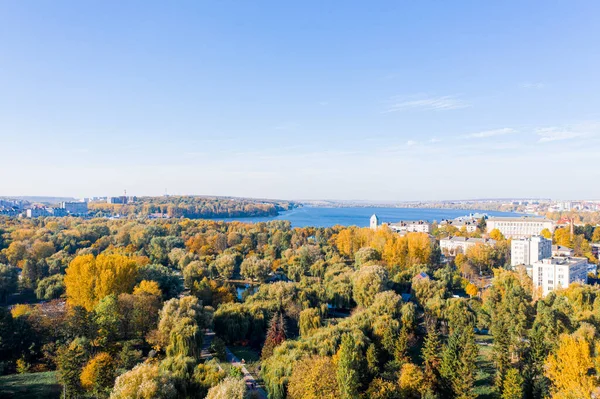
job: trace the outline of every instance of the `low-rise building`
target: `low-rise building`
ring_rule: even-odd
[[[457,218],[452,220],[443,220],[438,224],[438,228],[443,228],[449,226],[455,227],[460,230],[464,227],[467,232],[471,233],[477,230],[479,224],[479,220],[474,218]]]
[[[477,238],[471,238],[454,236],[446,238],[440,240],[440,249],[443,254],[454,256],[460,253],[465,254],[468,249],[478,244],[488,245],[495,246],[497,241],[491,239]]]
[[[570,257],[574,256],[574,250],[570,248],[564,246],[556,245],[552,245],[552,256],[561,257]]]
[[[396,223],[392,223],[388,224],[389,228],[394,231],[399,232],[415,232],[430,233],[432,225],[427,221],[420,220],[418,221],[401,221]]]
[[[490,217],[486,222],[488,233],[497,228],[506,238],[523,238],[540,235],[543,230],[546,229],[553,233],[555,226],[554,221],[544,218],[525,216],[520,217]]]
[[[511,242],[511,266],[526,265],[530,265],[541,260],[552,256],[552,241],[540,236],[532,236],[532,237],[520,239],[513,239]]]
[[[566,288],[571,284],[577,282],[587,284],[588,263],[586,258],[568,257],[551,257],[539,261],[532,264],[532,276],[534,288],[541,289],[544,296],[550,292],[559,288]]]

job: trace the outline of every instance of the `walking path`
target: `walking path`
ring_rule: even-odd
[[[268,396],[266,392],[263,388],[259,387],[258,383],[252,374],[248,372],[244,364],[227,348],[226,349],[227,361],[231,363],[234,367],[240,367],[244,375],[244,380],[247,386],[250,391],[254,391],[258,393],[260,399],[267,399]]]
[[[239,367],[243,374],[243,378],[247,386],[249,391],[253,391],[257,392],[260,399],[266,399],[269,397],[263,388],[259,387],[258,383],[252,374],[248,371],[243,363],[226,347],[226,360],[235,367]],[[201,358],[205,360],[211,359],[210,346],[215,335],[215,333],[211,331],[207,331],[204,336],[204,340],[201,352]]]

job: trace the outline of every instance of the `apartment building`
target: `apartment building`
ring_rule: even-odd
[[[550,292],[559,288],[566,288],[571,284],[577,282],[585,284],[587,281],[588,263],[586,258],[568,257],[551,257],[539,261],[532,264],[532,277],[535,290],[541,288],[544,296]]]
[[[552,241],[541,236],[533,236],[528,238],[518,239],[513,239],[511,242],[511,266],[526,265],[530,265],[541,260],[552,256]]]

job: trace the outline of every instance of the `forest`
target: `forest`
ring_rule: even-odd
[[[574,285],[541,298],[524,270],[510,270],[510,241],[493,231],[496,247],[478,246],[453,260],[443,256],[435,239],[424,233],[397,234],[384,227],[376,230],[354,227],[294,228],[286,221],[250,224],[181,218],[160,220],[49,218],[0,218],[0,397],[7,394],[2,381],[24,381],[52,377],[61,388],[48,397],[81,398],[187,398],[358,399],[585,398],[598,397],[600,384],[600,289],[595,285]],[[579,239],[579,252],[586,253],[590,241],[600,240],[600,230],[591,228],[572,236],[563,228],[550,235],[556,242],[572,244]],[[462,232],[435,231],[438,237]]]
[[[164,196],[162,197],[140,197],[134,202],[126,204],[111,204],[104,202],[90,202],[88,206],[90,213],[96,216],[108,216],[117,215],[135,217],[141,217],[158,214],[165,217],[172,218],[182,217],[195,219],[200,218],[223,218],[269,216],[276,216],[279,212],[288,210],[298,206],[298,204],[287,201],[262,200],[222,197],[188,196]]]

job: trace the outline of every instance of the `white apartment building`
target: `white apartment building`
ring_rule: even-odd
[[[468,249],[478,244],[481,244],[495,246],[496,242],[495,240],[489,239],[460,237],[456,236],[445,238],[440,240],[440,249],[442,253],[453,256],[459,253],[465,254]]]
[[[513,239],[511,242],[511,266],[526,265],[530,265],[541,260],[552,256],[552,241],[540,236],[532,236],[532,237],[520,239]]]
[[[542,292],[544,296],[550,292],[559,288],[566,288],[571,284],[577,282],[585,284],[587,280],[588,263],[586,258],[564,257],[550,257],[532,264],[532,277],[535,290],[542,287]]]
[[[486,223],[488,233],[497,228],[506,238],[524,238],[539,235],[543,229],[547,229],[551,232],[554,232],[555,222],[549,219],[533,217],[523,216],[521,217],[490,217]]]
[[[394,231],[399,232],[415,232],[430,233],[432,228],[431,223],[426,221],[420,220],[418,221],[401,221],[397,223],[392,223],[388,224],[389,228]]]

